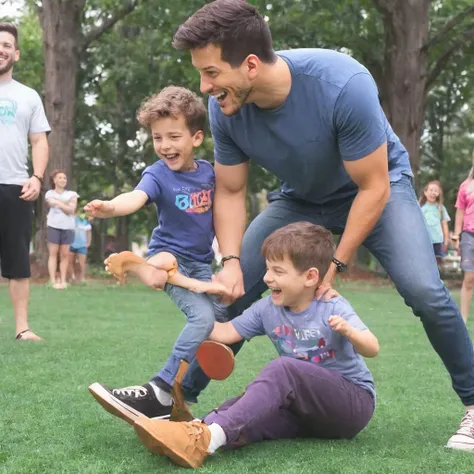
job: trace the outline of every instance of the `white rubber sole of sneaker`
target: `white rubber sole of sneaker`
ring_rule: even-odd
[[[146,416],[126,404],[125,404],[111,394],[99,383],[94,383],[88,387],[89,391],[102,407],[109,413],[122,419],[133,426],[135,421],[140,417]],[[169,419],[169,416],[164,416],[162,417],[156,417],[152,419],[158,419],[165,420]]]
[[[451,442],[449,440],[445,448],[461,450],[469,452],[474,452],[474,443]]]

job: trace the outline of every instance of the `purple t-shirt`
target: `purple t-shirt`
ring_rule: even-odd
[[[348,321],[353,328],[360,330],[368,329],[347,301],[342,297],[333,298],[327,302],[314,300],[308,309],[298,313],[291,312],[287,308],[274,305],[270,296],[258,301],[231,322],[241,337],[247,340],[259,335],[267,335],[271,340],[280,356],[285,356],[307,361],[339,373],[349,381],[364,388],[375,396],[375,391],[373,378],[363,358],[355,349],[348,339],[333,331],[330,326],[328,320],[331,315],[338,315]]]
[[[145,192],[149,199],[147,204],[154,203],[157,207],[158,225],[153,231],[149,246],[149,255],[153,255],[161,251],[166,251],[175,255],[205,263],[212,263],[213,255],[212,243],[214,236],[212,204],[214,198],[215,184],[215,176],[213,166],[205,160],[196,160],[197,169],[189,172],[176,172],[169,169],[163,161],[158,161],[144,170],[141,180],[135,189]]]

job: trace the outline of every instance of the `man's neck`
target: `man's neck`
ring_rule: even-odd
[[[12,80],[12,69],[10,69],[10,70],[0,75],[0,83],[6,83]]]
[[[291,72],[287,64],[282,58],[278,57],[277,61],[273,64],[262,64],[262,70],[257,85],[256,83],[250,97],[250,102],[254,103],[257,107],[264,109],[275,109],[284,103],[290,93],[292,80],[291,76]]]

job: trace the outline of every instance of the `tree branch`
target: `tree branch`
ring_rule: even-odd
[[[442,53],[428,74],[426,85],[426,91],[429,91],[432,85],[439,75],[445,68],[447,64],[453,55],[465,45],[467,40],[474,38],[474,27],[472,24],[469,29],[466,30],[462,33],[460,38],[456,40],[453,44]]]
[[[83,51],[94,41],[100,38],[104,33],[115,25],[118,21],[122,19],[134,10],[138,4],[139,0],[126,0],[123,7],[117,10],[110,15],[98,26],[90,31],[88,34],[84,35],[83,40],[81,44],[81,51]]]
[[[472,6],[467,8],[446,22],[442,30],[433,37],[423,46],[422,50],[427,50],[431,47],[439,43],[445,39],[447,35],[450,31],[461,23],[466,17],[470,15],[474,15],[474,6]]]

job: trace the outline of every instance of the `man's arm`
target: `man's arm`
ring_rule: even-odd
[[[28,201],[32,201],[37,199],[39,195],[46,168],[48,163],[49,155],[49,149],[47,137],[45,132],[39,133],[30,133],[29,138],[32,148],[33,175],[29,179],[23,186],[21,194],[21,199]]]
[[[336,251],[335,258],[343,262],[348,262],[358,248],[369,234],[379,219],[390,195],[390,185],[388,169],[387,148],[386,143],[367,156],[355,161],[344,161],[344,166],[347,172],[359,189],[350,210],[345,229]],[[324,281],[331,283],[335,277],[336,267],[332,263]]]
[[[233,255],[240,256],[241,244],[246,225],[246,194],[249,170],[249,161],[240,164],[228,166],[215,162],[216,186],[214,201],[214,225],[216,236],[220,246],[222,257]],[[242,273],[239,260],[231,259],[224,262],[224,269],[218,274],[218,278],[232,293],[232,301],[243,295],[244,291]]]

